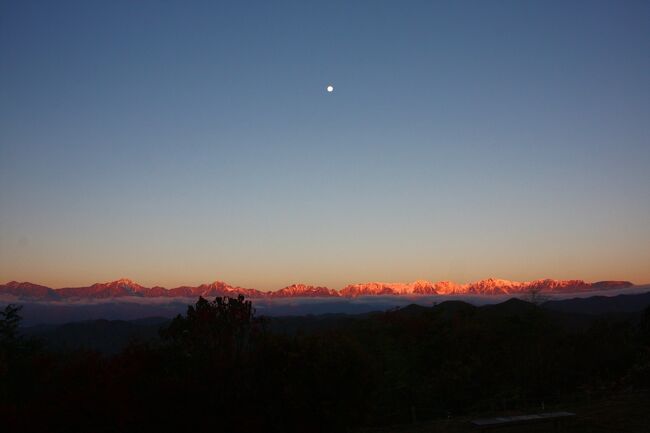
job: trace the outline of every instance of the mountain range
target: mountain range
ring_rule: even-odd
[[[622,289],[634,286],[630,281],[602,281],[590,283],[582,280],[563,280],[543,279],[526,282],[521,282],[490,278],[466,284],[460,284],[449,281],[432,282],[424,280],[419,280],[409,283],[395,283],[373,282],[349,285],[339,290],[324,287],[299,284],[290,285],[275,291],[268,291],[232,286],[221,281],[195,286],[182,286],[169,289],[158,286],[146,287],[128,279],[120,279],[112,282],[98,283],[83,287],[69,287],[56,289],[32,283],[12,281],[6,284],[0,285],[0,294],[7,294],[23,298],[43,300],[54,300],[82,298],[103,299],[130,297],[162,298],[233,296],[241,294],[251,298],[333,297],[343,297],[352,298],[360,296],[385,295],[497,295],[518,294],[534,292],[553,293],[568,293]]]

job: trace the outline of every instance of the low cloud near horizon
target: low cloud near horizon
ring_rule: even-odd
[[[70,299],[51,301],[37,301],[19,298],[9,295],[2,295],[0,299],[0,307],[10,304],[18,304],[23,306],[21,313],[24,319],[23,326],[30,326],[44,324],[59,324],[77,321],[102,319],[113,320],[133,320],[152,317],[162,317],[169,318],[185,313],[187,306],[196,302],[196,298],[155,298],[127,297],[108,299]],[[359,314],[374,311],[384,311],[413,304],[427,306],[450,300],[459,300],[476,305],[495,304],[514,297],[522,298],[526,295],[415,295],[405,296],[388,295],[384,296],[365,296],[354,298],[297,298],[253,299],[253,305],[258,315],[279,316],[286,316],[316,314]],[[559,294],[544,294],[545,299],[552,300],[641,293],[650,290],[650,285],[611,291],[601,291]]]

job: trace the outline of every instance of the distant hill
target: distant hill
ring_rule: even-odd
[[[639,312],[650,306],[650,291],[642,294],[624,294],[613,296],[596,296],[584,298],[578,298],[548,301],[543,304],[544,308],[556,311],[587,314],[628,313]]]
[[[384,317],[410,319],[426,314],[435,314],[444,319],[449,319],[459,315],[479,315],[487,320],[527,315],[537,311],[546,311],[553,322],[567,329],[582,330],[603,316],[624,320],[630,319],[637,320],[642,310],[650,306],[650,292],[632,295],[620,295],[611,297],[599,296],[545,302],[540,309],[534,304],[515,298],[496,304],[477,306],[461,301],[447,301],[429,306],[413,304],[387,311],[358,314],[326,314],[270,317],[266,319],[270,331],[289,334],[318,332],[325,330],[343,329],[366,321]],[[167,325],[171,319],[167,317],[150,317],[133,320],[87,320],[55,325],[40,325],[21,328],[24,334],[39,338],[49,347],[55,350],[61,350],[73,348],[85,348],[109,354],[120,352],[131,340],[148,341],[157,339],[159,328]]]
[[[131,321],[115,320],[97,320],[74,322],[61,325],[39,325],[23,329],[23,335],[39,338],[51,350],[60,351],[70,349],[87,349],[108,354],[119,353],[130,341],[148,341],[158,338],[158,332],[161,327],[169,323],[170,319],[162,318],[149,318]]]

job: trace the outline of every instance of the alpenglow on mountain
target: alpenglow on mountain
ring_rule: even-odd
[[[4,294],[24,298],[43,300],[56,300],[82,298],[103,299],[130,297],[157,298],[187,298],[243,295],[250,298],[338,297],[352,298],[362,296],[395,295],[495,295],[521,294],[530,292],[555,293],[569,293],[620,289],[635,286],[629,281],[602,281],[590,283],[582,280],[563,280],[543,279],[526,282],[521,282],[490,278],[466,284],[460,284],[449,281],[430,282],[425,280],[418,280],[411,283],[396,283],[374,282],[348,285],[340,290],[301,284],[294,284],[275,291],[268,291],[232,286],[221,281],[195,286],[182,286],[169,289],[158,286],[146,287],[128,279],[123,279],[81,287],[69,287],[56,289],[27,282],[19,282],[13,281],[0,286],[0,295]]]

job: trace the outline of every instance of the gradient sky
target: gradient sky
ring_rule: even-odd
[[[58,287],[129,277],[145,285],[197,284],[218,279],[242,286],[273,290],[296,281],[337,287],[369,280],[410,281],[418,278],[464,282],[492,276],[520,280],[540,278],[625,279],[638,283],[650,282],[650,1],[542,1],[406,2],[394,1],[252,2],[0,1],[0,281],[30,281]],[[324,91],[328,82],[336,86],[333,95]]]

